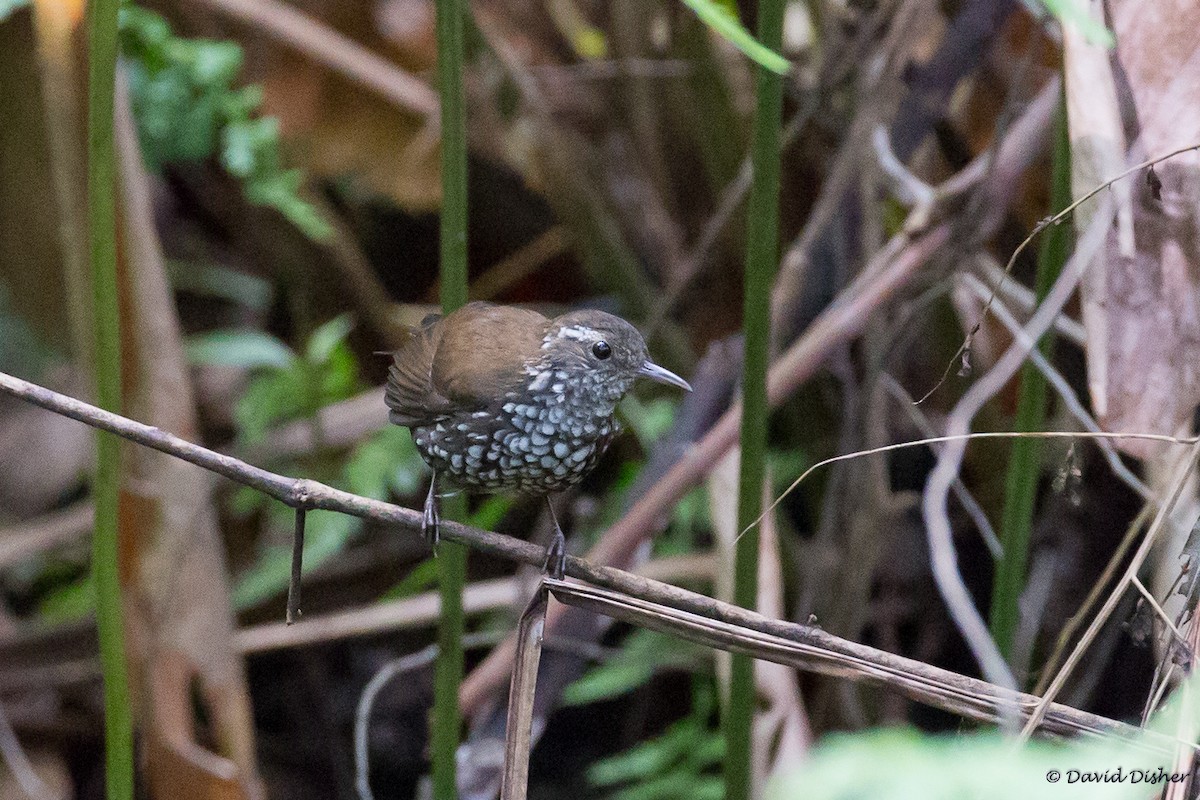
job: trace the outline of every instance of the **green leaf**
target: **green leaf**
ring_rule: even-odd
[[[388,590],[380,599],[381,601],[394,600],[411,597],[436,586],[438,577],[438,565],[434,557],[430,557],[417,565],[395,586]]]
[[[627,638],[619,655],[592,669],[565,689],[561,701],[567,705],[581,705],[611,699],[626,693],[648,681],[657,670],[670,666],[689,667],[696,662],[697,652],[694,647],[674,637],[646,630],[637,630]]]
[[[1156,796],[1164,784],[1152,780],[1154,775],[1170,775],[1174,766],[1171,754],[1137,741],[1114,738],[1074,740],[1064,744],[1035,741],[1021,746],[993,732],[956,736],[925,736],[914,731],[894,729],[828,737],[802,768],[771,781],[765,794],[766,800],[788,800],[801,796],[809,800],[841,800],[866,796],[875,800],[1006,800],[1015,796],[1027,800],[1127,800]],[[1199,722],[1194,707],[1184,709],[1186,702],[1194,696],[1199,680],[1194,676],[1189,684],[1177,690],[1165,709],[1156,714],[1149,728],[1184,742],[1194,742]]]
[[[592,765],[587,772],[588,781],[596,787],[614,786],[625,782],[646,780],[663,771],[681,756],[693,737],[690,733],[685,738],[681,738],[682,729],[673,726],[667,734],[656,739],[641,743],[618,755],[601,760]]]
[[[273,285],[265,279],[215,263],[182,261],[177,259],[167,259],[166,264],[172,286],[177,290],[235,303],[253,311],[268,312],[274,293]]]
[[[194,40],[187,43],[191,46],[189,55],[191,78],[198,86],[227,86],[236,78],[242,67],[243,61],[242,48],[231,42],[199,40]]]
[[[175,37],[162,17],[145,9],[126,5],[119,16],[122,51],[127,61],[135,117],[145,159],[152,168],[159,169],[172,162],[195,162],[218,156],[226,170],[241,180],[246,198],[253,204],[274,208],[309,237],[322,242],[332,236],[332,227],[298,194],[304,179],[298,170],[285,170],[283,164],[278,120],[257,116],[262,98],[260,87],[233,87],[243,67],[243,50],[233,42]]]
[[[306,359],[313,364],[322,364],[328,360],[336,347],[344,342],[353,326],[353,322],[349,314],[342,314],[325,323],[316,329],[309,338],[306,348]]]
[[[617,785],[622,783],[648,781],[678,767],[688,753],[696,749],[706,740],[719,737],[691,716],[669,726],[662,736],[636,745],[623,753],[598,761],[588,769],[587,778],[594,785],[600,787]]]
[[[1115,35],[1103,23],[1093,17],[1088,11],[1085,4],[1086,0],[1032,0],[1035,6],[1039,4],[1063,25],[1076,27],[1089,43],[1111,48],[1115,45]]]
[[[720,777],[709,775],[702,775],[686,769],[679,769],[620,790],[612,795],[613,800],[722,800],[725,795],[724,781]]]
[[[296,369],[266,371],[253,380],[236,405],[234,414],[241,436],[247,444],[253,444],[262,440],[269,429],[281,423],[301,416],[309,409],[308,398],[308,382],[304,371]]]
[[[685,4],[704,22],[759,65],[773,72],[784,74],[789,70],[790,64],[784,57],[762,44],[747,30],[741,24],[735,15],[731,13],[728,7],[713,0],[682,0]]]
[[[645,683],[653,676],[654,666],[647,663],[626,663],[616,658],[613,662],[592,670],[569,685],[563,693],[561,703],[566,706],[583,705],[610,699],[624,694]]]
[[[49,624],[62,623],[81,619],[95,612],[95,587],[91,572],[78,580],[56,589],[39,603],[39,611],[43,623]]]
[[[384,499],[393,492],[397,495],[412,495],[418,490],[424,477],[425,467],[408,431],[397,426],[387,426],[367,440],[356,446],[345,467],[345,478],[348,491],[377,499]]]
[[[0,0],[0,22],[2,22],[13,13],[18,10],[29,5],[29,0]]]
[[[269,367],[280,369],[288,368],[295,363],[296,357],[282,341],[268,334],[252,330],[220,330],[194,336],[187,341],[185,348],[190,362],[200,364],[228,366],[250,369]]]
[[[323,406],[349,398],[362,389],[358,377],[357,361],[347,345],[343,343],[337,345],[326,362],[318,366],[320,378],[318,389],[319,406]]]
[[[229,496],[229,511],[236,516],[246,516],[264,509],[273,501],[258,490],[248,486],[236,486]]]
[[[490,497],[474,512],[467,519],[466,524],[487,530],[494,529],[513,506],[513,500],[508,497],[498,495]]]
[[[250,178],[245,185],[247,196],[253,203],[275,209],[309,237],[317,241],[327,241],[333,234],[333,228],[311,205],[299,197],[298,192],[303,179],[299,170],[276,171],[271,169],[267,174]]]

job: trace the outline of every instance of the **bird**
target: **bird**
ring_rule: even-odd
[[[565,539],[549,497],[580,482],[595,466],[619,430],[614,409],[639,376],[692,391],[687,381],[650,360],[644,338],[632,324],[614,315],[594,309],[575,310],[551,319],[531,309],[474,301],[444,316],[429,314],[392,356],[385,393],[390,423],[409,428],[417,449],[433,473],[423,511],[422,532],[428,542],[436,548],[439,524],[438,483],[443,477],[461,489],[479,493],[545,497],[555,529],[546,553],[545,572],[560,579],[565,573]]]

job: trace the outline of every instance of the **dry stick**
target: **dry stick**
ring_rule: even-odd
[[[1154,596],[1136,575],[1131,578],[1131,584],[1142,596],[1145,601],[1168,629],[1180,642],[1186,643],[1187,638],[1165,611]]]
[[[1042,219],[1014,251],[1005,266],[999,283],[981,312],[980,317],[949,362],[941,378],[917,403],[922,403],[932,395],[945,381],[958,358],[970,349],[972,339],[982,326],[983,322],[1004,282],[1010,278],[1016,260],[1035,238],[1049,226],[1058,224],[1085,202],[1094,197],[1114,183],[1144,169],[1150,168],[1156,164],[1182,154],[1200,149],[1200,143],[1195,143],[1143,161],[1099,185],[1083,195],[1055,215]],[[968,170],[963,170],[959,175],[965,176]],[[952,178],[947,185],[956,179]]]
[[[791,647],[795,652],[788,661],[818,673],[883,684],[919,702],[982,719],[993,719],[995,698],[1006,696],[1001,687],[837,637],[815,627],[774,619],[680,588],[568,555],[565,571],[571,576],[623,594],[622,602],[671,609],[694,626],[706,626],[751,639],[765,638],[771,647]],[[188,442],[173,435],[0,372],[0,392],[180,458],[258,490],[294,508],[333,510],[400,526],[416,534],[420,532],[421,512],[341,491],[315,481],[284,477]],[[491,555],[540,567],[545,553],[535,544],[447,520],[442,523],[442,536]],[[1129,726],[1048,702],[1044,727],[1057,732],[1129,732]],[[1025,699],[1007,694],[1022,703]]]
[[[860,677],[870,682],[884,685],[914,699],[953,711],[968,718],[988,722],[997,720],[996,703],[1000,698],[1026,712],[1035,707],[1039,700],[1033,695],[1005,690],[981,680],[955,675],[952,683],[930,682],[927,675],[892,669],[895,665],[864,664],[849,654],[833,653],[821,647],[768,632],[754,631],[679,609],[596,587],[546,578],[544,584],[556,600],[653,630],[686,639],[708,647],[749,654],[756,658],[825,674]],[[1098,736],[1113,734],[1129,739],[1141,732],[1133,726],[1054,703],[1055,718],[1047,715],[1043,727],[1056,733]],[[1155,749],[1171,748],[1177,742],[1169,737],[1154,734],[1146,744]]]
[[[310,646],[353,637],[372,636],[398,630],[415,628],[436,622],[440,612],[440,598],[435,590],[408,597],[306,618],[303,625],[290,626],[284,622],[269,623],[243,628],[234,634],[234,646],[239,653],[250,654]],[[710,582],[714,576],[716,558],[710,552],[662,558],[640,564],[634,572],[640,575],[671,583]],[[476,581],[466,586],[463,599],[464,611],[472,615],[490,611],[510,609],[524,600],[523,582],[515,576]]]
[[[987,292],[995,292],[1002,297],[1025,316],[1032,314],[1039,302],[1032,290],[1020,283],[1008,281],[1002,267],[991,256],[976,258],[974,262],[975,273],[965,272],[959,275],[981,282],[986,291],[979,299],[985,299]],[[1081,348],[1086,347],[1086,333],[1082,323],[1065,314],[1055,318],[1055,332],[1059,335]]]
[[[318,20],[276,0],[201,0],[212,8],[261,30],[347,78],[375,92],[397,107],[422,116],[437,117],[439,105],[437,94],[424,82]]]
[[[1120,601],[1125,591],[1147,557],[1159,532],[1165,525],[1169,515],[1182,494],[1190,474],[1200,456],[1200,441],[1192,446],[1192,448],[1178,472],[1166,501],[1160,505],[1152,523],[1122,576],[1089,626],[1052,682],[1022,731],[1022,737],[1028,737],[1037,726],[1046,708],[1058,694],[1067,679]]]
[[[1135,432],[1077,431],[991,431],[937,436],[897,443],[841,454],[827,458],[810,466],[783,491],[753,524],[758,524],[814,472],[833,463],[894,451],[954,441],[970,441],[980,439],[1044,438],[1049,439],[1117,440],[1128,439],[1178,445],[1194,445],[1200,442],[1200,436],[1182,437],[1160,434]]]
[[[437,591],[429,591],[413,596],[374,604],[335,613],[305,617],[303,625],[289,625],[285,623],[273,623],[244,628],[234,634],[235,648],[243,654],[253,654],[291,648],[305,647],[353,637],[368,636],[433,624],[437,621],[440,610],[440,601]],[[511,608],[520,598],[518,581],[512,576],[476,582],[468,585],[464,594],[464,611],[469,614]]]
[[[1063,401],[1071,415],[1088,431],[1095,433],[1101,432],[1100,426],[1086,409],[1061,373],[1051,365],[1025,333],[1020,324],[1003,303],[997,300],[994,304],[994,312],[1015,339],[1029,348],[1028,355],[1034,365]],[[1144,499],[1153,500],[1153,492],[1123,463],[1108,437],[1094,439],[1100,447],[1114,474]],[[980,279],[967,272],[963,278],[972,291],[982,300],[988,297],[989,289]]]
[[[937,461],[927,480],[922,500],[922,507],[935,581],[951,615],[986,677],[993,683],[1015,689],[1016,681],[971,596],[959,571],[948,511],[948,494],[965,454],[966,440],[955,440],[937,454]],[[1024,329],[1027,335],[1026,343],[1015,341],[986,374],[973,384],[954,406],[945,423],[946,434],[958,436],[969,432],[971,421],[987,402],[1001,390],[1023,364],[1029,351],[1028,342],[1036,342],[1049,327],[1073,293],[1084,271],[1104,242],[1112,212],[1111,203],[1105,202],[1097,213],[1067,264]]]
[[[533,742],[534,703],[548,600],[546,585],[540,584],[520,619],[517,631],[516,667],[513,672],[510,686],[505,738],[505,757],[499,800],[525,800],[527,793],[529,760]]]
[[[286,613],[286,624],[291,625],[298,621],[300,615],[302,563],[305,533],[305,519],[306,511],[302,506],[295,509],[295,521],[291,567],[288,590]]]
[[[356,792],[361,800],[374,800],[369,779],[369,725],[371,713],[378,695],[389,682],[399,675],[430,665],[437,657],[439,650],[436,644],[431,644],[417,652],[403,656],[385,665],[375,673],[361,694],[356,709],[354,721],[354,751]],[[496,632],[474,633],[463,637],[463,648],[468,649],[493,644],[497,637]]]
[[[1002,554],[1003,548],[995,531],[982,508],[961,479],[957,478],[952,486],[956,497],[972,522],[979,531],[986,545],[994,558],[999,558]],[[926,416],[912,401],[912,397],[894,377],[887,373],[883,373],[881,379],[888,394],[899,403],[902,409],[921,433],[927,437],[936,437],[936,431]]]

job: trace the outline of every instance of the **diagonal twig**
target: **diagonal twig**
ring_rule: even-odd
[[[399,108],[419,115],[436,119],[438,112],[438,95],[428,84],[314,18],[278,0],[201,0],[213,9],[263,31],[349,79],[375,92]]]
[[[517,649],[510,687],[505,740],[505,759],[499,800],[525,800],[527,793],[529,760],[534,741],[533,728],[535,695],[549,594],[544,584],[538,587],[519,621],[517,636]]]
[[[796,654],[789,662],[818,673],[885,685],[915,700],[959,713],[994,718],[996,698],[1005,697],[1024,706],[1028,701],[995,685],[843,639],[811,626],[774,619],[678,587],[568,555],[565,573],[605,590],[630,606],[668,608],[691,626],[764,643],[753,654],[768,658],[772,648],[785,648]],[[419,536],[422,513],[335,489],[318,482],[279,475],[194,444],[173,435],[0,372],[0,392],[193,463],[268,494],[291,507],[335,511],[395,524]],[[541,566],[545,554],[538,545],[451,521],[442,521],[442,537],[491,555],[536,566]],[[1054,732],[1126,732],[1126,725],[1047,702],[1038,725]],[[725,641],[705,633],[713,643]]]

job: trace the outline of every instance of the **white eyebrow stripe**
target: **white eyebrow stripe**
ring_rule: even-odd
[[[585,326],[569,326],[559,329],[557,336],[560,338],[569,338],[579,340],[585,340],[598,337],[598,333],[593,329]]]

